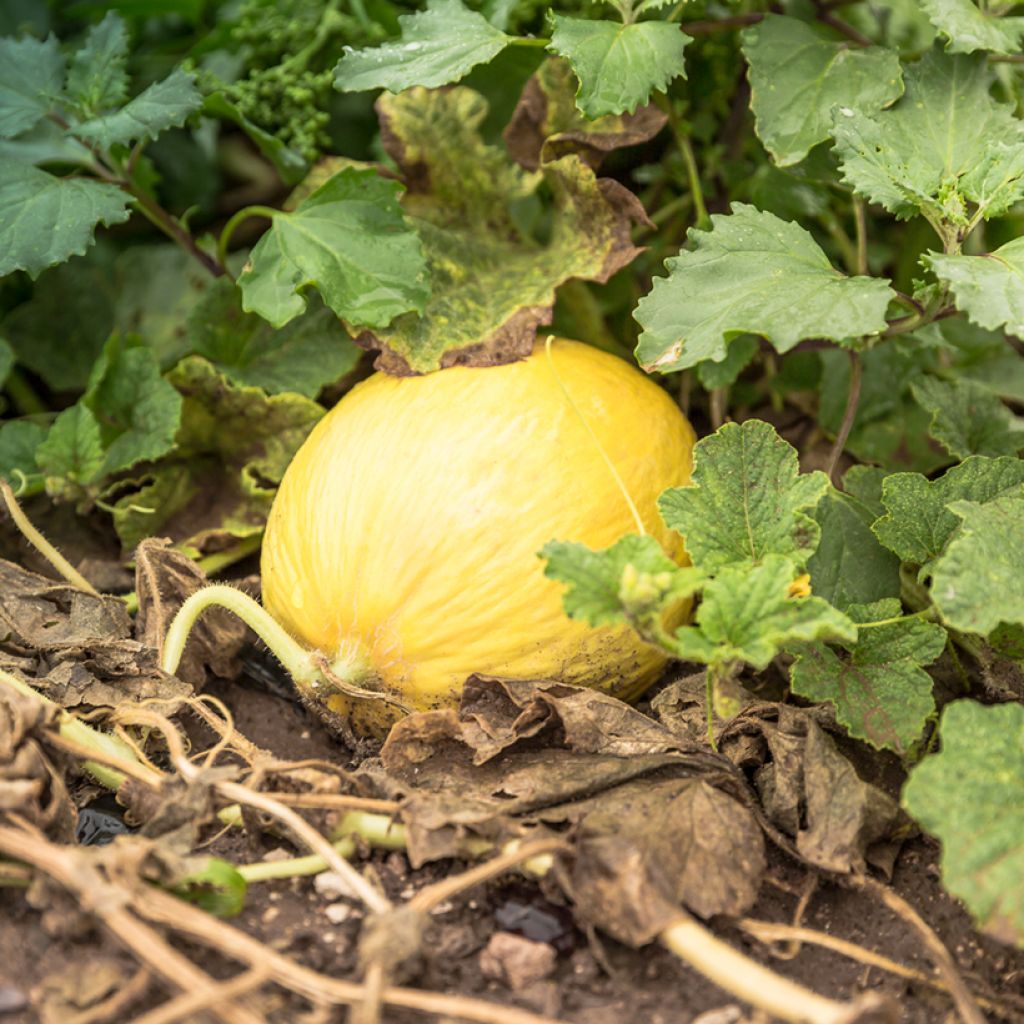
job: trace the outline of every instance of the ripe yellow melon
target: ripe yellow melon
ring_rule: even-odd
[[[522,361],[489,368],[454,367],[421,377],[398,378],[379,373],[355,387],[316,427],[285,474],[268,523],[262,554],[263,600],[270,613],[300,642],[324,652],[336,675],[364,689],[385,693],[409,711],[454,705],[469,674],[555,679],[632,698],[655,678],[665,658],[624,627],[593,628],[565,617],[560,584],[546,578],[537,552],[549,539],[568,540],[603,549],[637,526],[601,450],[608,454],[650,532],[677,561],[684,558],[683,540],[663,526],[655,502],[663,489],[689,481],[695,433],[665,391],[623,360],[578,342],[559,340]],[[368,709],[338,693],[325,696],[330,711],[356,718],[360,727],[378,732],[395,717],[386,704]]]

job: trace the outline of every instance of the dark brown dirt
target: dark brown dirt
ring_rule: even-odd
[[[565,909],[549,902],[536,884],[511,875],[459,897],[435,913],[418,973],[404,981],[430,990],[478,996],[500,1004],[520,1006],[578,1024],[762,1024],[765,1020],[739,1008],[727,995],[656,945],[638,951],[577,931]],[[33,1008],[45,978],[94,976],[111,959],[129,975],[136,969],[126,954],[97,929],[81,935],[51,937],[43,930],[41,915],[29,906],[21,889],[0,890],[0,1024],[72,1024],[74,1013],[42,1015]],[[977,934],[962,908],[939,885],[936,845],[919,837],[906,844],[896,864],[893,886],[932,926],[954,954],[972,989],[992,1000],[985,1012],[991,1021],[1024,1022],[1024,955]],[[356,977],[355,943],[362,912],[355,904],[320,892],[311,878],[252,885],[243,914],[232,923],[312,967],[338,977]],[[729,923],[713,922],[716,931],[748,954],[824,995],[846,999],[868,988],[888,993],[898,1001],[905,1024],[938,1024],[956,1020],[949,998],[923,987],[807,944],[792,959],[778,959]],[[933,970],[918,937],[871,897],[823,883],[813,895],[803,921],[807,926],[853,942],[929,975]],[[291,757],[322,757],[346,764],[351,753],[324,733],[319,724],[289,699],[232,683],[215,688],[233,710],[239,729],[256,743]],[[481,970],[481,954],[496,931],[510,929],[553,944],[557,954],[551,975],[515,990]],[[804,874],[776,854],[770,866],[770,879],[750,917],[773,922],[791,922]],[[441,863],[413,872],[403,854],[375,852],[370,861],[390,894],[407,898],[418,888],[463,865]],[[220,839],[210,851],[237,861],[257,860],[273,852],[272,840],[254,851],[240,838]],[[273,1020],[300,1022],[305,1009],[282,998]],[[233,969],[197,949],[194,953],[212,974],[228,977]],[[429,1019],[413,1012],[386,1011],[384,1022],[395,1024]],[[115,1022],[132,1020],[147,1004],[139,1003]]]

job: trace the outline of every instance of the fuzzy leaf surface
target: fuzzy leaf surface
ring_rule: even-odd
[[[830,137],[833,122],[832,111],[837,105],[852,106],[871,113],[895,101],[903,91],[901,66],[897,52],[879,47],[857,48],[836,41],[798,18],[771,14],[743,32],[743,53],[747,59],[752,93],[751,107],[755,117],[758,137],[780,167],[800,163],[814,146]]]
[[[81,402],[59,413],[54,421],[44,441],[38,446],[36,454],[37,464],[46,477],[69,481],[85,486],[91,483],[99,476],[105,455],[99,423],[90,409]]]
[[[712,215],[712,231],[690,230],[693,247],[666,261],[670,276],[656,280],[651,291],[640,301],[634,316],[643,329],[636,352],[641,365],[649,371],[669,372],[690,367],[707,359],[722,361],[732,338],[744,333],[761,334],[780,352],[787,352],[806,337],[819,337],[837,341],[880,333],[886,326],[885,311],[894,293],[885,280],[866,277],[849,277],[836,270],[810,234],[798,225],[744,204],[734,203],[730,215]]]
[[[28,35],[21,38],[0,38],[0,139],[13,138],[35,126],[53,107],[62,90],[65,63],[56,38],[51,36],[43,42]]]
[[[72,56],[69,64],[64,94],[82,116],[89,117],[101,111],[120,106],[127,98],[129,86],[127,71],[128,36],[124,20],[109,10],[102,20],[88,29],[83,46]]]
[[[336,315],[357,324],[383,326],[400,313],[422,308],[429,292],[423,274],[424,260],[419,240],[404,220],[398,201],[400,186],[367,169],[346,168],[328,180],[291,212],[276,213],[271,226],[252,250],[249,262],[239,279],[245,311],[257,313],[278,329],[306,310],[305,288],[315,287]]]
[[[941,655],[947,639],[943,627],[917,619],[907,619],[881,626],[858,629],[856,643],[846,645],[845,655],[822,643],[801,648],[791,671],[792,691],[815,702],[829,701],[835,706],[838,721],[847,728],[850,735],[876,746],[905,754],[920,737],[929,716],[934,712],[933,681],[924,668]],[[868,623],[901,616],[902,606],[898,597],[849,607],[845,611],[855,623]]]
[[[923,828],[940,839],[942,846],[941,865],[944,886],[964,902],[983,929],[1007,943],[1024,946],[1024,706],[1013,704],[987,706],[963,699],[945,707],[940,724],[942,751],[926,758],[912,770],[903,792],[903,805]]]
[[[196,87],[194,74],[178,66],[166,79],[154,83],[118,110],[75,126],[73,130],[76,137],[105,148],[117,145],[126,145],[139,140],[150,140],[169,128],[182,126],[186,119],[202,105],[202,95]]]
[[[821,598],[813,597],[794,598],[789,595],[795,567],[789,559],[770,554],[759,566],[727,566],[704,587],[695,625],[680,627],[676,632],[675,654],[681,659],[711,664],[726,664],[741,660],[762,671],[781,650],[796,643],[815,640],[854,641],[857,630],[849,618]]]
[[[93,242],[94,229],[100,224],[108,226],[124,222],[129,216],[130,197],[117,187],[101,182],[78,178],[58,178],[30,165],[0,157],[0,236],[7,242],[0,254],[0,277],[20,268],[34,277],[47,267],[83,253]]]
[[[892,108],[872,114],[846,107],[836,111],[833,133],[844,179],[859,194],[904,219],[922,211],[935,219],[959,225],[967,223],[967,200],[981,205],[987,217],[1003,211],[1024,193],[1024,125],[1013,116],[1011,107],[991,97],[992,74],[983,55],[950,55],[934,49],[904,71],[905,94]]]
[[[1016,454],[1024,444],[1024,424],[989,390],[973,381],[959,380],[945,381],[935,377],[924,377],[911,386],[916,401],[932,415],[930,433],[955,459],[964,459],[971,455],[999,456]]]
[[[1024,625],[1024,496],[1012,493],[981,504],[965,501],[954,501],[948,507],[962,522],[959,532],[949,543],[944,553],[933,563],[931,595],[945,622],[957,629],[986,636],[1002,623]]]
[[[685,537],[687,550],[694,564],[710,573],[729,565],[756,565],[773,555],[783,555],[802,566],[817,546],[821,530],[809,514],[829,488],[825,473],[800,474],[796,450],[763,421],[749,420],[741,424],[729,423],[696,444],[691,485],[667,489],[659,499],[659,508],[666,523]]]
[[[972,456],[934,480],[917,473],[899,473],[890,475],[883,483],[882,500],[886,512],[871,528],[880,541],[903,561],[926,569],[945,549],[962,520],[947,508],[952,502],[961,501],[983,504],[1004,496],[1024,494],[1024,461],[1016,458],[989,458]]]
[[[952,292],[957,308],[966,313],[972,323],[991,329],[1005,328],[1008,333],[1016,335],[1024,333],[1024,238],[1017,238],[986,255],[947,255],[931,253],[926,256],[926,261],[936,275]]]
[[[921,7],[935,26],[948,40],[947,50],[952,53],[969,53],[980,50],[1009,55],[1019,53],[1024,35],[1024,18],[1011,16],[996,16],[984,11],[972,0],[921,0]]]
[[[577,105],[585,116],[592,119],[634,111],[649,100],[652,92],[665,90],[672,80],[685,74],[684,50],[690,39],[676,24],[660,21],[647,21],[628,24],[612,21],[575,18],[556,14],[549,49],[568,60],[578,79]]]
[[[414,86],[437,87],[458,81],[477,65],[488,62],[513,41],[512,37],[499,30],[481,14],[470,10],[459,0],[429,0],[426,10],[400,16],[401,38],[372,48],[358,49],[347,48],[335,68],[334,88],[344,92],[384,89],[395,94]]]

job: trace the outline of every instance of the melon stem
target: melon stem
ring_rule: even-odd
[[[311,690],[323,677],[316,663],[317,653],[303,647],[254,599],[237,588],[225,585],[211,585],[198,590],[185,601],[173,620],[164,639],[161,651],[160,668],[171,675],[177,671],[189,636],[200,616],[211,607],[221,607],[233,613],[252,629],[279,661],[301,691]]]

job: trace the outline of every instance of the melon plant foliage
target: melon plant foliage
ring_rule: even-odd
[[[556,536],[538,555],[565,589],[566,614],[595,623],[625,623],[678,659],[706,668],[710,738],[771,675],[790,701],[828,706],[851,740],[904,761],[906,812],[943,843],[943,878],[982,924],[1007,941],[1024,946],[1024,689],[1024,462],[1024,20],[975,0],[778,5],[749,0],[503,2],[382,0],[351,17],[323,0],[301,0],[267,33],[258,0],[200,5],[170,0],[152,15],[140,4],[98,15],[101,5],[18,5],[0,42],[0,475],[38,510],[67,504],[128,556],[145,536],[168,536],[195,557],[259,537],[283,470],[318,419],[371,361],[396,375],[524,357],[552,329],[635,361],[683,403],[701,433],[692,484],[662,494],[662,518],[686,537],[692,565],[681,569],[639,534],[595,552]],[[683,597],[697,602],[693,619],[668,632],[662,613]],[[962,700],[945,707],[934,678],[958,673]]]

